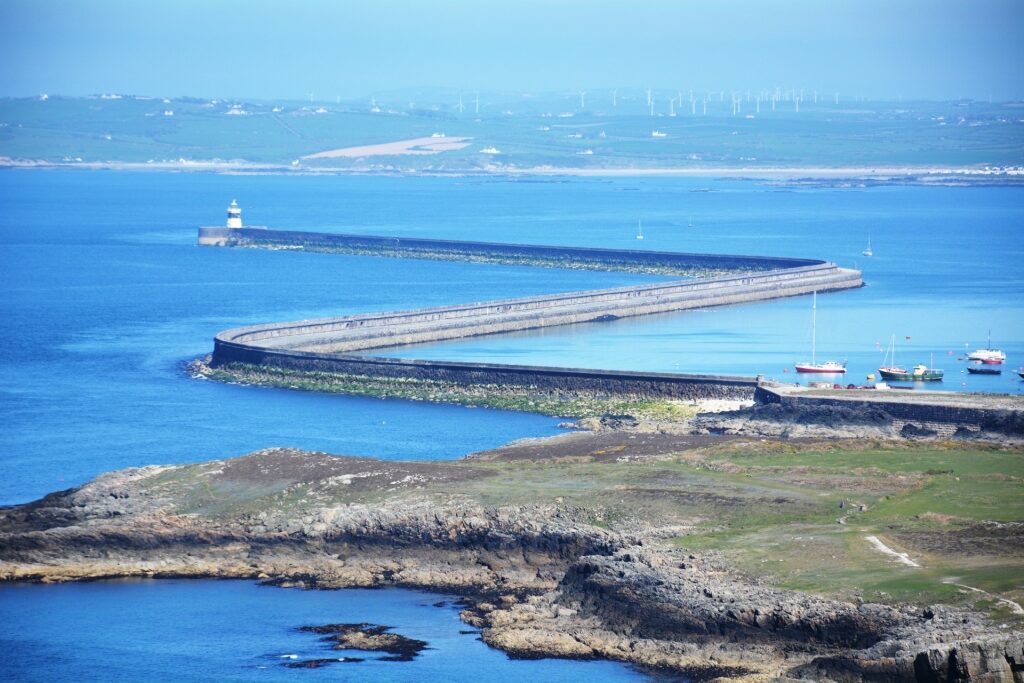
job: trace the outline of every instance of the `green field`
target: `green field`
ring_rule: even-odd
[[[361,460],[350,468],[359,475],[341,485],[331,481],[298,481],[289,475],[252,482],[217,477],[224,463],[183,466],[157,475],[151,482],[179,502],[179,512],[218,517],[250,516],[267,511],[295,518],[310,509],[356,503],[376,506],[388,501],[419,501],[444,506],[473,502],[488,506],[551,505],[572,509],[586,524],[700,552],[716,552],[740,572],[771,584],[852,600],[876,602],[950,603],[974,606],[999,619],[1024,625],[1024,616],[1011,604],[1024,602],[1024,449],[971,444],[859,442],[786,442],[611,432],[516,444],[466,460],[424,463]],[[905,553],[920,566],[905,566],[872,545],[866,537],[873,536],[895,551]]]

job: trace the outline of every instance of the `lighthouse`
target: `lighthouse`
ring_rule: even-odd
[[[266,226],[243,225],[241,217],[241,209],[238,205],[236,200],[232,200],[227,210],[227,217],[226,224],[219,226],[203,226],[198,229],[198,244],[206,246],[225,246],[231,244],[239,243],[245,239],[244,235],[254,229],[266,229]]]
[[[242,228],[243,226],[241,218],[241,209],[237,204],[236,200],[233,199],[227,210],[227,215],[226,228]]]

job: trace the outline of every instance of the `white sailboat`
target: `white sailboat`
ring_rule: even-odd
[[[795,368],[798,373],[843,374],[846,372],[845,362],[841,363],[832,360],[821,363],[816,363],[816,290],[812,296],[812,358],[810,362],[801,362],[795,364]]]
[[[640,220],[638,218],[638,225],[637,229],[636,238],[638,240],[643,240],[644,236],[642,230],[642,225]]]
[[[867,257],[872,257],[873,253],[871,245],[870,235],[869,234],[867,246],[862,252],[863,255]]]

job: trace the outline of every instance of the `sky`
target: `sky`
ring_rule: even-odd
[[[79,95],[113,92],[162,96],[234,97],[260,99],[305,99],[311,91],[326,99],[363,97],[410,88],[445,88],[461,91],[552,92],[615,87],[754,92],[782,87],[881,99],[1024,99],[1024,0],[1005,0],[193,0],[0,0],[0,96]]]

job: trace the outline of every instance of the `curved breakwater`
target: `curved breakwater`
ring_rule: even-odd
[[[216,368],[239,364],[295,371],[434,381],[466,385],[524,386],[547,392],[580,392],[610,396],[690,399],[754,397],[756,378],[664,373],[648,373],[382,358],[360,353],[372,349],[692,309],[751,302],[862,286],[861,273],[820,260],[520,245],[245,229],[200,228],[200,244],[277,248],[290,248],[397,256],[514,262],[556,266],[685,273],[733,273],[659,283],[403,311],[255,325],[217,333],[211,365]]]

